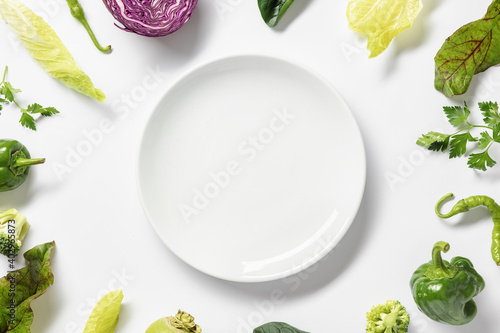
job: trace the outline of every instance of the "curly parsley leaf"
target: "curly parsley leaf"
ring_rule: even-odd
[[[467,149],[467,143],[477,141],[477,139],[472,136],[469,132],[466,133],[453,135],[451,138],[450,143],[450,158],[453,158],[461,156],[465,154]]]
[[[441,133],[432,131],[424,134],[417,140],[417,144],[426,148],[433,151],[446,151],[448,148],[449,142],[451,135]]]
[[[0,112],[2,109],[2,104],[12,103],[19,107],[22,114],[20,120],[21,125],[32,130],[36,130],[35,118],[32,116],[37,114],[44,117],[48,117],[60,113],[57,109],[53,107],[49,107],[43,108],[40,104],[36,103],[31,104],[26,108],[21,107],[15,99],[15,94],[21,92],[21,90],[12,87],[11,83],[6,81],[6,75],[8,67],[6,65],[4,72],[2,82],[0,82]]]
[[[478,142],[478,148],[482,149],[486,149],[490,144],[493,140],[493,139],[488,132],[485,131],[480,133],[481,137]]]
[[[55,245],[54,241],[36,246],[23,255],[27,262],[26,267],[10,272],[4,277],[0,279],[0,305],[3,310],[0,313],[0,332],[10,332],[14,333],[29,332],[33,319],[33,311],[30,305],[31,301],[37,298],[43,294],[53,282],[54,278],[50,266],[50,256]]]
[[[463,108],[459,106],[447,106],[443,107],[443,109],[451,125],[455,126],[455,127],[459,126],[468,121],[468,118],[470,114],[470,111],[466,104]]]
[[[445,134],[431,131],[417,139],[417,144],[432,151],[449,151],[449,158],[461,157],[467,153],[468,145],[473,142],[477,142],[477,145],[471,147],[474,149],[479,149],[479,152],[473,150],[470,154],[467,162],[469,167],[474,169],[486,171],[488,167],[493,167],[496,163],[489,154],[489,150],[494,143],[500,143],[500,117],[498,104],[495,102],[482,102],[477,104],[484,117],[483,120],[486,125],[481,125],[471,124],[468,119],[471,112],[466,103],[463,108],[458,106],[445,106],[443,109],[451,125],[459,129],[454,134]],[[478,129],[482,129],[478,137],[474,137],[470,132]]]
[[[490,156],[488,152],[488,150],[486,150],[480,153],[471,153],[468,160],[468,163],[467,163],[470,168],[478,169],[479,170],[486,171],[488,166],[489,167],[493,167],[496,163]]]
[[[500,117],[498,103],[496,102],[482,102],[478,103],[478,105],[480,110],[481,110],[484,117],[483,121],[487,124],[489,125],[493,125],[499,123],[500,123]]]
[[[22,126],[26,127],[32,130],[36,130],[36,126],[35,121],[33,116],[27,113],[23,112],[22,114],[19,122],[20,122]]]

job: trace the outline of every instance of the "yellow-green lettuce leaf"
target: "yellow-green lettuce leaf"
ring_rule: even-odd
[[[121,303],[123,299],[123,295],[122,290],[116,290],[106,294],[106,295],[102,297],[94,308],[87,322],[83,333],[113,333],[115,330],[118,322]]]
[[[376,57],[384,51],[389,45],[393,39],[406,29],[410,28],[423,7],[421,0],[353,0],[349,2],[347,9],[347,17],[350,29],[356,32],[367,35],[368,39],[368,43],[367,47],[370,52],[370,58]]]
[[[17,0],[0,0],[0,15],[10,27],[28,51],[31,56],[36,60],[45,71],[68,87],[97,100],[102,102],[106,99],[104,93],[100,90],[95,88],[91,80],[82,70],[77,64],[72,56],[52,28],[39,16],[26,6]]]

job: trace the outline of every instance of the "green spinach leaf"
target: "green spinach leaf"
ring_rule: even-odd
[[[460,28],[449,37],[445,41],[435,57],[435,88],[448,97],[465,93],[470,85],[473,75],[484,71],[490,67],[500,63],[500,0],[494,0],[483,18],[465,25]]]
[[[258,327],[253,330],[253,333],[309,333],[293,327],[285,323],[281,322],[270,322]]]
[[[279,22],[294,0],[258,0],[258,5],[263,19],[269,27],[275,27]]]

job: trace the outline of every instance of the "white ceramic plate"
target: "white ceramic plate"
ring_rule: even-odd
[[[138,187],[145,212],[154,229],[169,249],[188,264],[210,275],[232,281],[248,282],[267,281],[291,275],[315,263],[331,250],[345,234],[356,214],[364,191],[366,166],[363,142],[356,121],[338,92],[325,80],[308,70],[291,62],[264,56],[235,56],[211,62],[192,71],[171,87],[155,108],[146,127],[140,148],[138,167]]]

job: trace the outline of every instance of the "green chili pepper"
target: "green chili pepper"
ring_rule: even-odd
[[[484,206],[488,208],[492,214],[492,219],[494,224],[493,229],[492,236],[491,255],[496,264],[500,266],[500,206],[490,197],[482,195],[477,195],[468,197],[457,202],[448,214],[441,214],[439,211],[441,204],[447,199],[453,196],[453,193],[449,193],[444,196],[436,203],[435,210],[436,214],[441,218],[448,218],[467,211],[472,208],[480,206]]]
[[[436,321],[453,325],[461,325],[469,323],[475,316],[477,312],[477,308],[473,298],[481,292],[485,287],[485,283],[482,277],[477,273],[469,259],[461,257],[453,257],[449,263],[441,258],[441,252],[447,252],[450,247],[447,242],[441,241],[435,244],[432,251],[432,260],[429,262],[420,266],[413,274],[410,281],[410,285],[414,299],[419,309],[430,318]]]
[[[44,158],[31,159],[30,155],[26,147],[21,143],[19,141],[7,139],[0,139],[0,192],[12,190],[20,186],[26,179],[29,173],[30,167],[31,165],[40,164],[45,162]]]
[[[106,47],[102,47],[97,40],[85,17],[84,11],[78,0],[66,0],[70,9],[71,15],[79,21],[84,27],[88,33],[94,44],[99,50],[106,53],[111,51],[111,46],[109,45]]]

